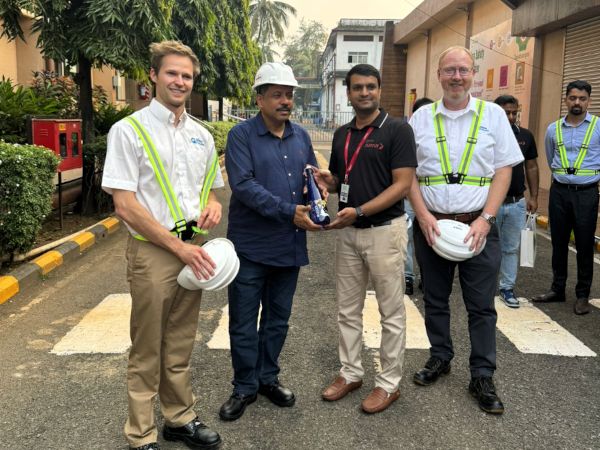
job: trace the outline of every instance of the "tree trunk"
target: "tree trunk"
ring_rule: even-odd
[[[224,120],[223,113],[224,103],[224,99],[223,97],[219,97],[218,99],[218,103],[219,113],[218,112],[219,121],[223,121]]]
[[[91,61],[81,54],[78,59],[78,73],[76,77],[77,84],[79,85],[79,106],[82,122],[82,136],[84,145],[93,141],[94,137],[93,109],[92,92],[92,83],[91,72],[92,66]],[[83,158],[82,185],[81,212],[85,214],[94,210],[92,195],[92,189],[95,172],[95,165],[93,161],[86,161],[85,154],[82,153]]]

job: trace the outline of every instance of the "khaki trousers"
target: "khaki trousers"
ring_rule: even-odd
[[[161,410],[167,424],[176,427],[186,424],[197,417],[193,409],[195,401],[191,386],[190,359],[197,331],[201,295],[201,291],[189,291],[179,286],[176,279],[184,264],[172,253],[149,242],[136,240],[130,236],[127,249],[127,277],[130,284],[132,303],[130,330],[132,345],[129,356],[127,379],[129,414],[124,431],[130,446],[136,447],[157,441],[158,433],[155,422],[153,400],[159,394]]]
[[[363,324],[362,316],[369,274],[375,290],[381,319],[382,333],[380,352],[380,358],[382,370],[376,377],[375,386],[380,387],[390,393],[398,389],[402,374],[405,345],[406,317],[404,303],[404,265],[407,243],[407,218],[403,216],[393,220],[390,225],[363,229],[348,227],[338,231],[336,242],[336,282],[338,309],[338,324],[340,332],[339,353],[342,366],[340,373],[349,383],[361,380],[364,375],[361,359]]]

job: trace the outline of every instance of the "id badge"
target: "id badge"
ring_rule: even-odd
[[[349,185],[344,183],[341,186],[340,196],[339,198],[340,202],[346,203],[348,202],[349,190]]]

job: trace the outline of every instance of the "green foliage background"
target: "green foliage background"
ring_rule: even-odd
[[[51,201],[54,188],[53,179],[60,160],[54,153],[43,147],[12,144],[0,142],[0,254],[25,253],[33,247],[35,237],[41,228],[42,222],[51,210]]]

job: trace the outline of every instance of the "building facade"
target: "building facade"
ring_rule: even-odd
[[[548,125],[566,113],[563,101],[566,83],[578,79],[587,80],[592,86],[592,100],[600,93],[600,0],[582,0],[566,2],[561,0],[425,0],[401,21],[394,25],[393,33],[386,33],[386,46],[393,46],[406,54],[406,71],[383,72],[383,85],[394,84],[404,87],[404,112],[409,117],[414,100],[424,96],[438,100],[442,93],[437,77],[437,64],[440,53],[451,45],[462,45],[470,49],[474,55],[476,73],[471,93],[475,96],[492,101],[497,95],[508,94],[516,96],[521,101],[520,122],[534,133],[539,149],[540,187],[548,189],[552,180],[543,149],[544,136]],[[600,115],[600,101],[592,102],[590,112]],[[386,67],[386,56],[382,64]]]
[[[321,80],[322,87],[321,98],[321,113],[326,122],[331,121],[334,114],[340,117],[351,117],[353,112],[352,108],[347,99],[346,93],[345,76],[348,70],[357,64],[366,63],[380,69],[383,50],[385,20],[369,19],[341,19],[336,27],[331,32],[321,58],[322,69]]]

